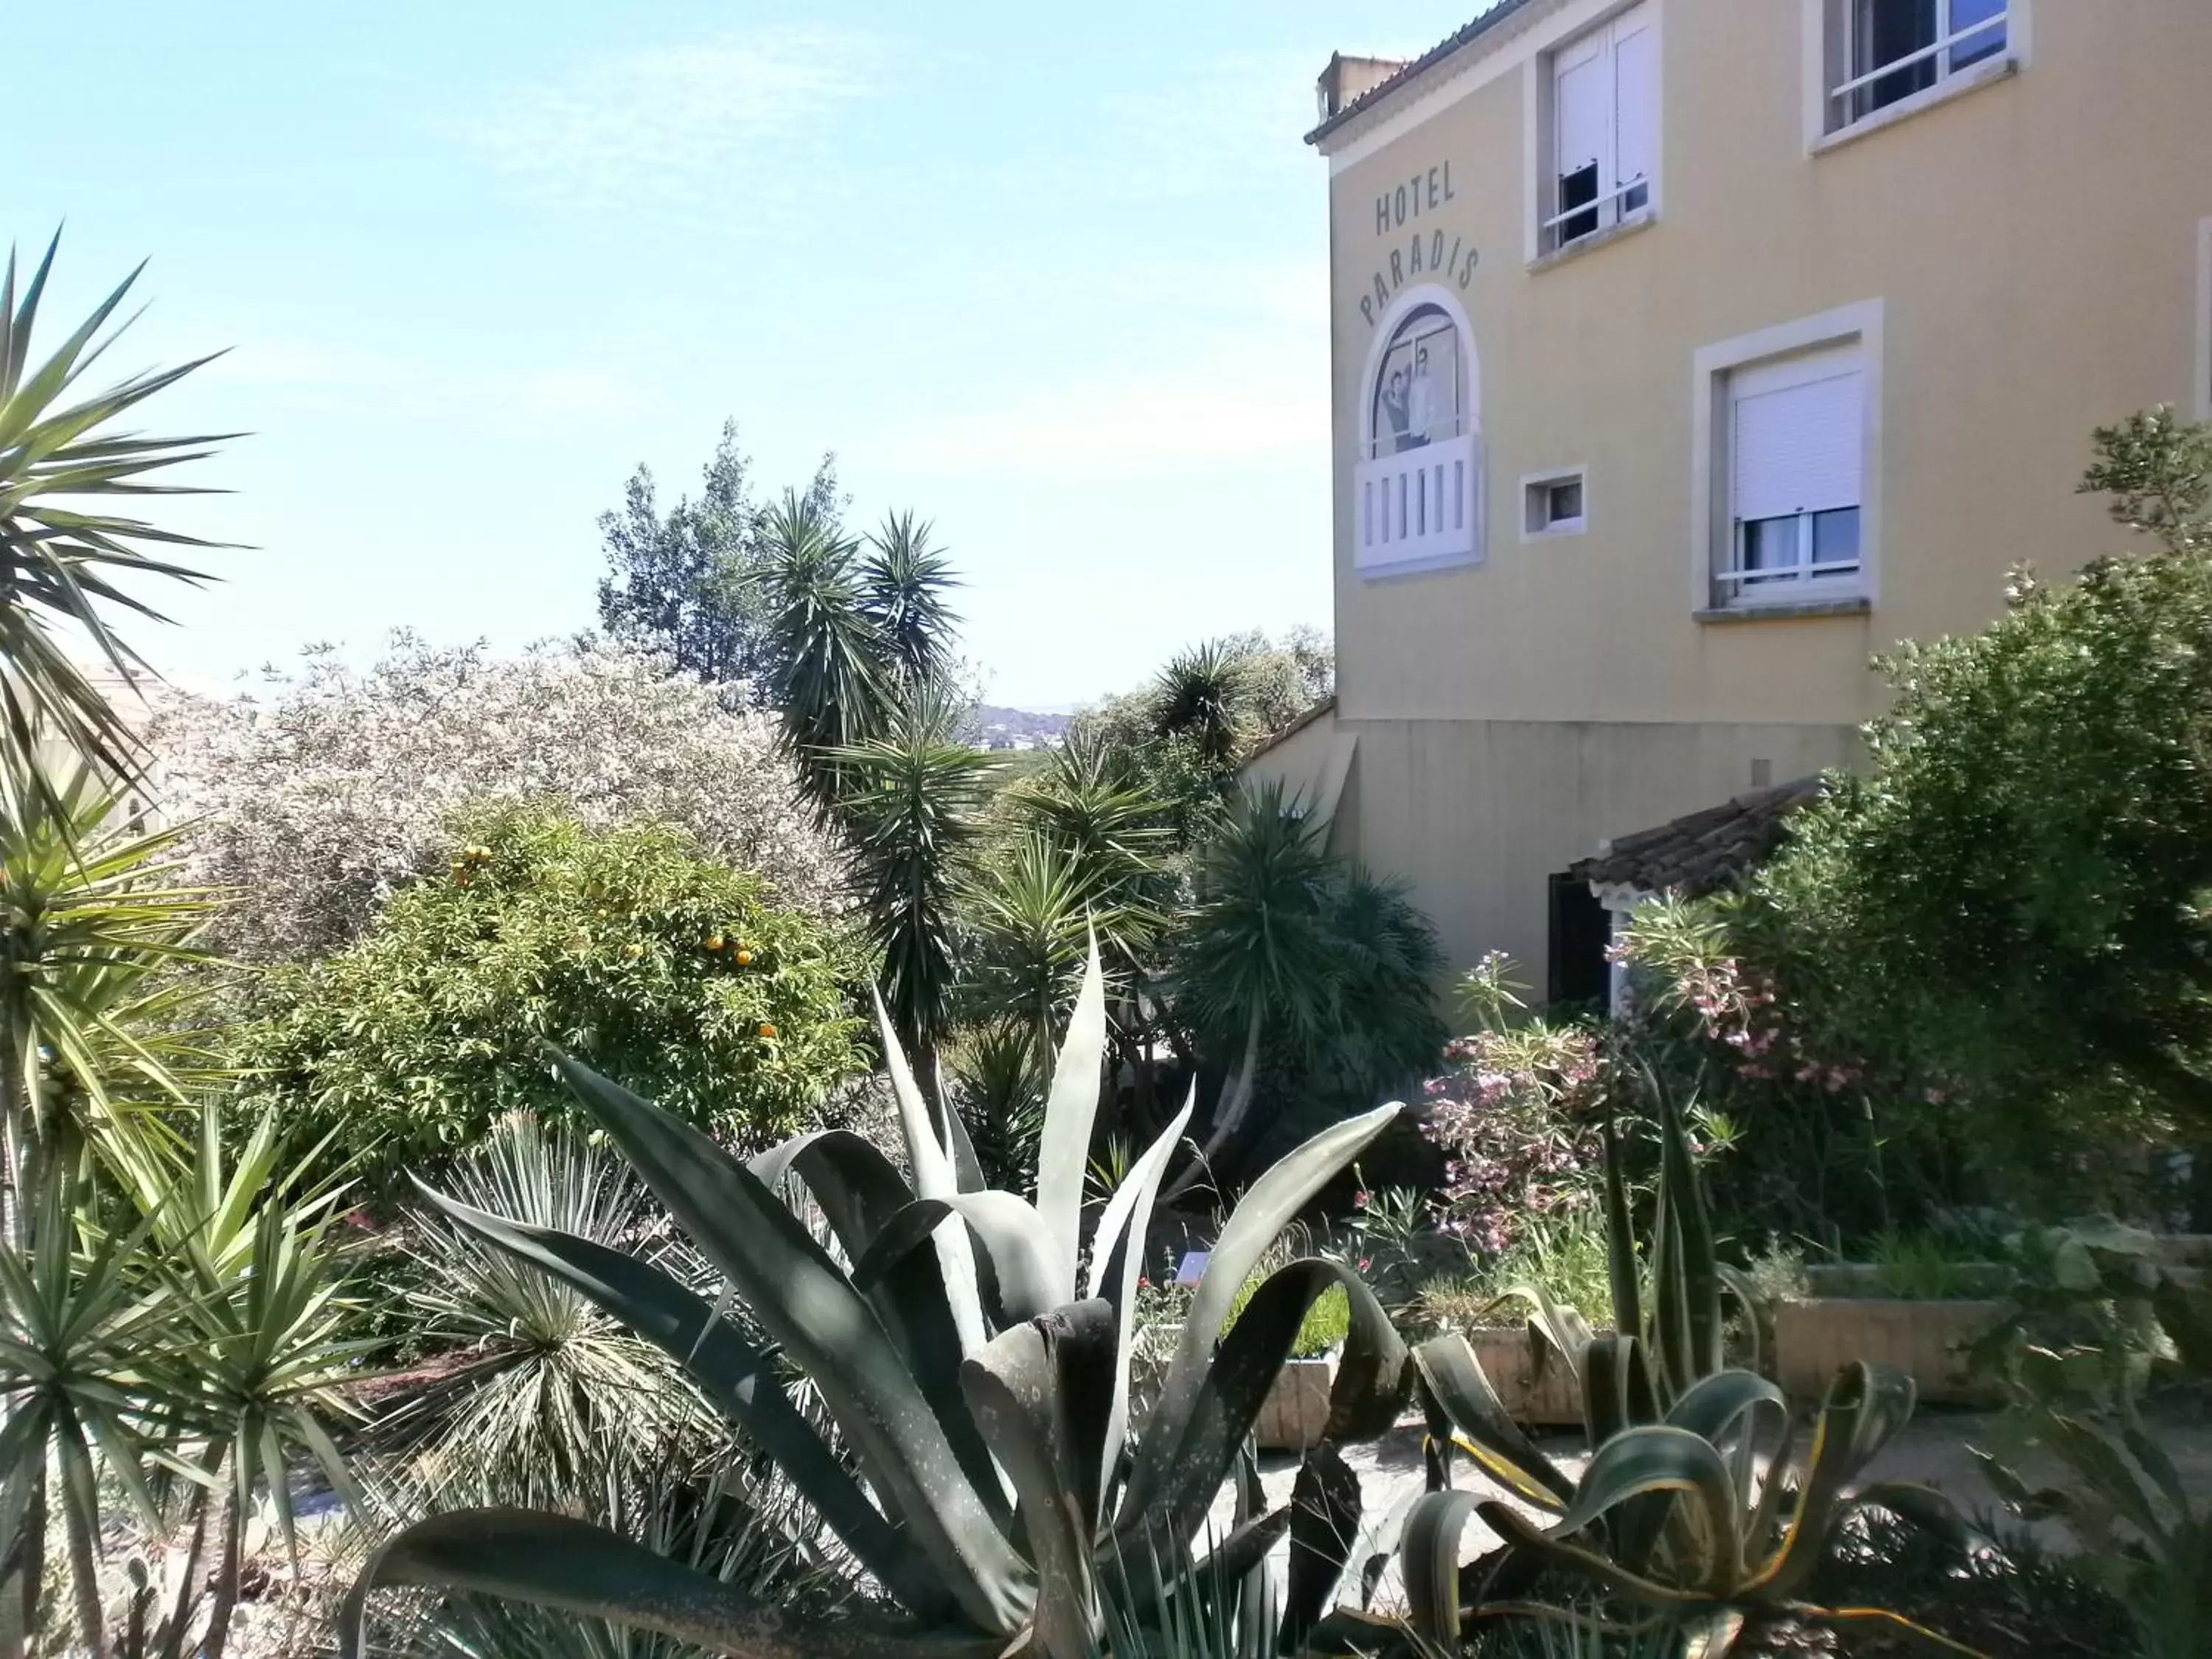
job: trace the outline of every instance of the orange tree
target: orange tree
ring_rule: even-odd
[[[246,1038],[250,1093],[278,1105],[302,1134],[335,1133],[339,1152],[362,1158],[374,1186],[477,1139],[507,1110],[565,1111],[566,1093],[553,1079],[541,1045],[586,1054],[610,1075],[651,1093],[690,1122],[745,1140],[794,1129],[862,1064],[849,994],[867,971],[864,949],[842,928],[765,903],[759,878],[708,859],[682,830],[645,822],[594,830],[553,807],[507,805],[457,823],[460,848],[447,872],[424,878],[395,895],[359,941],[319,963],[273,969],[264,979],[264,1011]]]

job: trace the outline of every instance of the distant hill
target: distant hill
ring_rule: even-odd
[[[969,732],[974,741],[988,750],[1019,750],[1057,747],[1071,721],[1068,714],[1042,714],[991,705],[982,705],[975,710]]]

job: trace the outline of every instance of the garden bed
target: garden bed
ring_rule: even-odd
[[[1288,1359],[1274,1377],[1255,1422],[1254,1434],[1261,1450],[1304,1452],[1318,1443],[1328,1424],[1331,1395],[1338,1368],[1338,1357],[1333,1354],[1319,1358]]]
[[[1923,1402],[1957,1405],[1999,1404],[2002,1391],[1970,1372],[1964,1349],[2004,1316],[2009,1304],[1998,1299],[1909,1300],[1856,1297],[1815,1297],[1781,1300],[1773,1309],[1776,1379],[1793,1398],[1806,1403],[1820,1400],[1839,1369],[1858,1359],[1888,1365],[1911,1376]]]
[[[1522,1426],[1547,1428],[1580,1425],[1583,1420],[1580,1390],[1572,1364],[1522,1326],[1470,1328],[1462,1332],[1507,1414]]]

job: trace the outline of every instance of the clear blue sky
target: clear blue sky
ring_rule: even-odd
[[[147,640],[163,669],[202,684],[330,639],[362,655],[394,626],[507,647],[590,624],[601,556],[594,520],[642,460],[671,493],[692,487],[725,416],[736,416],[764,485],[800,482],[833,449],[860,521],[908,506],[933,519],[969,579],[968,644],[1000,702],[1069,705],[1135,682],[1182,641],[1236,628],[1328,622],[1324,165],[1304,146],[1316,74],[1335,47],[1399,55],[1425,48],[1481,9],[1475,0],[1244,0],[1102,6],[701,3],[701,0],[400,0],[378,6],[133,3],[13,9],[9,101],[22,166],[1,191],[6,233],[27,251],[67,219],[51,322],[63,327],[143,255],[150,310],[110,357],[118,370],[228,344],[233,354],[155,405],[151,425],[252,431],[200,476],[239,493],[188,507],[191,526],[258,549],[216,556],[228,580],[174,607],[181,626]]]

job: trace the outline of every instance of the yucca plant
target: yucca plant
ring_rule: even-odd
[[[374,1438],[435,1501],[465,1492],[471,1501],[555,1505],[609,1478],[623,1485],[695,1457],[720,1435],[720,1420],[665,1352],[628,1329],[582,1291],[463,1228],[434,1224],[410,1250],[422,1279],[408,1297],[427,1340],[468,1357],[465,1364],[410,1392],[376,1425]],[[456,1164],[450,1178],[454,1194],[471,1207],[614,1249],[635,1246],[647,1221],[646,1194],[615,1154],[518,1112],[500,1121],[484,1143]],[[650,1257],[689,1283],[691,1264],[671,1261],[664,1247]]]
[[[972,872],[981,811],[997,762],[957,735],[963,712],[942,690],[925,685],[908,688],[881,733],[867,741],[824,750],[824,759],[842,781],[836,810],[850,842],[867,936],[882,957],[880,982],[892,1030],[915,1060],[927,1087],[935,1087],[937,1046],[952,1024],[962,940],[953,921],[956,896]]]
[[[81,765],[50,768],[38,756],[0,753],[0,1127],[25,1143],[45,1141],[66,1128],[91,1137],[100,1152],[115,1155],[134,1137],[117,1138],[120,1117],[134,1107],[174,1105],[222,1075],[189,1006],[197,992],[171,970],[207,960],[196,941],[214,908],[210,894],[175,884],[174,830],[147,830],[133,821],[126,794]]]
[[[848,1130],[820,1131],[740,1163],[697,1132],[564,1057],[555,1061],[587,1111],[726,1280],[726,1292],[781,1352],[774,1358],[706,1300],[652,1265],[561,1231],[520,1224],[434,1194],[435,1205],[460,1225],[566,1281],[674,1355],[747,1440],[769,1456],[908,1618],[893,1630],[853,1620],[793,1631],[774,1606],[603,1529],[562,1516],[507,1509],[449,1513],[407,1528],[379,1549],[348,1598],[340,1650],[357,1656],[368,1594],[387,1583],[468,1589],[635,1624],[738,1655],[893,1653],[928,1645],[993,1654],[1023,1638],[1043,1659],[1088,1659],[1104,1634],[1103,1605],[1139,1611],[1194,1571],[1241,1584],[1294,1522],[1288,1509],[1254,1515],[1195,1562],[1193,1549],[1310,1304],[1335,1284],[1350,1297],[1351,1328],[1331,1408],[1333,1436],[1373,1436],[1394,1423],[1409,1380],[1403,1347],[1357,1274],[1328,1261],[1298,1261],[1269,1276],[1223,1335],[1231,1305],[1249,1272],[1297,1213],[1376,1136],[1400,1109],[1390,1105],[1327,1129],[1255,1181],[1218,1237],[1141,1440],[1131,1443],[1127,1397],[1134,1295],[1153,1199],[1189,1108],[1138,1159],[1085,1239],[1083,1194],[1106,1037],[1103,977],[1094,949],[1054,1071],[1039,1150],[1036,1203],[986,1188],[958,1119],[924,1098],[887,1028],[886,1059],[914,1175],[911,1187],[881,1152]],[[1291,1603],[1324,1606],[1352,1534],[1345,1528],[1293,1551]],[[859,1465],[859,1476],[793,1405],[784,1365],[815,1388]],[[817,1244],[776,1190],[789,1177],[805,1183],[827,1218],[836,1249]],[[1276,1641],[1261,1600],[1238,1613],[1255,1640]],[[1164,1583],[1133,1583],[1127,1564],[1148,1556],[1167,1565]]]
[[[335,1434],[361,1414],[345,1395],[373,1347],[337,1229],[346,1188],[325,1170],[322,1145],[287,1159],[276,1119],[265,1115],[228,1147],[219,1111],[204,1107],[191,1157],[141,1172],[129,1195],[146,1218],[135,1275],[150,1288],[163,1316],[131,1385],[137,1413],[156,1430],[158,1460],[191,1477],[185,1514],[191,1540],[176,1606],[145,1650],[175,1655],[186,1650],[204,1549],[213,1546],[210,1605],[192,1650],[205,1659],[221,1659],[241,1589],[246,1527],[259,1513],[270,1512],[295,1567],[301,1553],[292,1477],[296,1466],[310,1467],[359,1514],[364,1504]]]
[[[0,1656],[21,1659],[53,1612],[40,1604],[49,1515],[60,1511],[77,1636],[90,1653],[103,1653],[106,1623],[98,1568],[108,1514],[100,1497],[104,1470],[143,1525],[159,1526],[161,1511],[145,1477],[183,1401],[161,1386],[162,1366],[176,1335],[170,1297],[143,1273],[145,1224],[118,1232],[101,1226],[85,1159],[46,1154],[33,1159],[8,1241],[0,1249],[0,1560],[7,1564],[5,1599],[0,1599]]]
[[[13,248],[0,290],[0,735],[17,757],[32,755],[44,738],[56,739],[114,777],[137,772],[140,744],[128,726],[70,655],[64,641],[80,633],[126,681],[146,668],[143,658],[112,630],[112,611],[163,620],[144,599],[125,590],[123,581],[149,575],[198,584],[204,576],[151,550],[214,545],[132,518],[88,510],[88,498],[200,493],[188,486],[148,481],[154,474],[204,457],[232,434],[161,438],[113,432],[116,419],[212,359],[127,377],[97,394],[82,395],[78,382],[121,331],[100,334],[137,279],[137,269],[42,362],[33,362],[33,330],[60,237],[58,232],[20,295]]]

